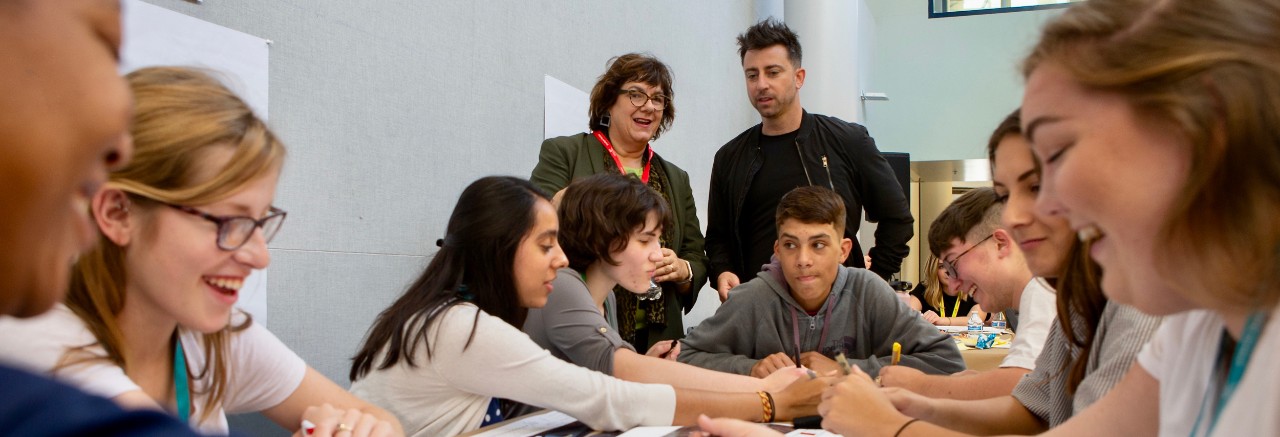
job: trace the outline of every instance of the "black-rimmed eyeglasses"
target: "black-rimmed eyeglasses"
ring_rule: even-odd
[[[948,278],[954,279],[958,278],[958,272],[956,269],[956,265],[962,256],[968,253],[976,247],[992,237],[994,234],[989,235],[962,252],[950,261],[944,260],[940,261],[941,266]]]
[[[233,251],[238,249],[248,242],[257,228],[261,228],[265,242],[270,242],[279,230],[288,212],[274,207],[270,208],[267,215],[259,220],[246,216],[216,216],[187,206],[165,203],[164,204],[180,211],[203,218],[218,225],[217,244],[220,249],[227,251]]]
[[[659,94],[651,96],[639,90],[633,89],[625,89],[618,92],[621,94],[627,94],[630,101],[635,107],[641,107],[648,102],[652,102],[656,110],[664,110],[668,102],[668,98],[666,96]]]

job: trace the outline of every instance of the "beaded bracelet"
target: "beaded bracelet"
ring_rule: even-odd
[[[767,423],[772,422],[775,417],[775,407],[772,395],[765,391],[758,391],[757,393],[760,398],[763,410],[762,422]]]

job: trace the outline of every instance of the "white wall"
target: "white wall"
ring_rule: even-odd
[[[874,60],[869,90],[887,93],[891,101],[867,102],[866,123],[881,150],[910,152],[912,161],[984,158],[987,139],[998,123],[1020,103],[1023,86],[1018,64],[1034,42],[1044,21],[1060,13],[1060,9],[928,19],[925,0],[867,0],[876,22]]]

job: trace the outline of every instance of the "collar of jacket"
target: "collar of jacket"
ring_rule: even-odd
[[[807,144],[807,139],[813,130],[816,123],[816,118],[811,114],[802,108],[802,115],[801,124],[797,131],[796,141],[803,145]],[[760,139],[763,134],[763,121],[755,126],[750,135],[749,144],[758,149],[760,143]]]
[[[790,294],[789,286],[779,263],[775,262],[764,266],[758,274],[773,292],[777,295],[788,305],[801,312],[808,313]],[[836,277],[832,284],[831,290],[827,298],[818,310],[820,312],[824,311],[826,306],[837,300],[832,298],[844,294],[850,275],[848,270],[853,269],[842,265],[837,267]]]

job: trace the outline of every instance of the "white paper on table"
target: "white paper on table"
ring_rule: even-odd
[[[936,328],[943,332],[951,334],[958,333],[967,333],[967,326],[936,326]],[[994,328],[988,327],[982,327],[982,333],[992,333],[999,334],[1003,332],[1002,330]]]
[[[820,429],[797,429],[786,434],[785,437],[829,437],[833,436],[838,437],[841,435]]]
[[[557,411],[549,411],[543,414],[538,414],[506,424],[498,428],[474,435],[478,437],[525,437],[573,423],[577,419]]]
[[[676,426],[643,426],[634,428],[619,435],[619,437],[663,437],[674,433],[682,427]]]

